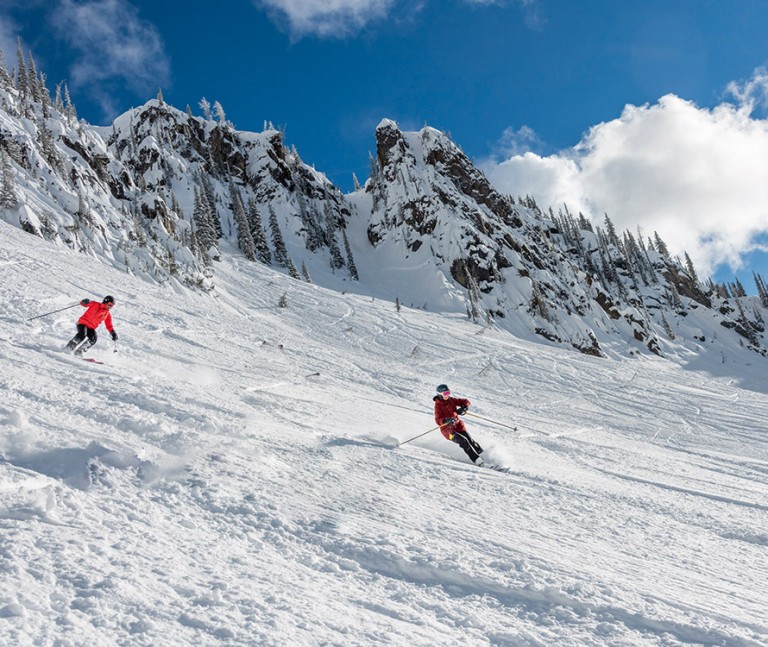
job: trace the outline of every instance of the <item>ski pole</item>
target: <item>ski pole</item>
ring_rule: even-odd
[[[78,303],[56,310],[39,315],[28,319],[27,321],[31,321],[45,316],[63,311],[69,309],[73,308],[79,305],[80,305],[79,301]]]
[[[488,422],[517,431],[517,427],[515,427],[508,425],[474,414],[470,412],[466,412],[465,415],[469,415]]]
[[[420,434],[405,441],[401,442],[398,443],[398,447],[404,444],[408,443],[425,435],[435,430],[440,428],[440,426],[436,426]]]

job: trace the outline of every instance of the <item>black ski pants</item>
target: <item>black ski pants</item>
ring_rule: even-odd
[[[87,327],[85,324],[77,323],[77,333],[73,339],[66,345],[69,350],[74,350],[77,348],[77,354],[83,353],[95,344],[97,340],[97,334],[95,329]],[[87,341],[81,347],[80,344],[87,338]]]
[[[459,444],[473,463],[474,463],[483,451],[482,447],[475,441],[471,437],[467,431],[460,431],[453,434],[452,442]]]

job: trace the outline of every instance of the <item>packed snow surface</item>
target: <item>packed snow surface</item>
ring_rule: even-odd
[[[517,646],[522,645],[768,645],[768,361],[750,351],[710,354],[701,343],[671,358],[600,359],[525,341],[458,316],[395,308],[392,302],[318,288],[227,252],[217,267],[217,287],[210,295],[146,282],[0,223],[0,641],[4,645],[275,645]],[[510,468],[508,474],[475,466],[436,430],[400,446],[434,426],[431,396],[442,381],[473,404],[464,421],[489,460]],[[88,354],[104,364],[87,363],[64,353],[81,306],[28,321],[31,317],[107,294],[115,295],[116,345],[101,327],[99,344]]]

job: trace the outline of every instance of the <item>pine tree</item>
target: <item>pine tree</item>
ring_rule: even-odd
[[[18,197],[16,191],[14,172],[10,159],[6,151],[0,147],[0,207],[5,208],[15,208],[18,204]]]
[[[311,284],[312,283],[310,275],[308,270],[304,261],[302,261],[301,273],[303,277],[306,282]]]
[[[67,85],[68,84],[64,83],[64,103],[65,113],[67,117],[68,121],[70,125],[77,122],[77,113],[74,105],[71,100]]]
[[[64,105],[62,97],[62,83],[57,83],[55,90],[55,96],[53,106],[60,114],[64,115]]]
[[[346,257],[347,267],[348,267],[351,279],[355,281],[359,280],[359,275],[355,264],[353,259],[352,252],[348,238],[346,233],[346,229],[342,229],[342,234]]]
[[[670,259],[670,253],[666,244],[661,238],[658,233],[659,232],[654,231],[654,239],[656,248],[659,253],[665,258]]]
[[[372,182],[377,182],[379,174],[379,167],[377,159],[373,155],[369,150],[369,168],[370,178]]]
[[[274,250],[275,261],[282,267],[287,267],[289,259],[286,248],[274,209],[269,205],[269,222]]]
[[[674,340],[676,337],[675,333],[665,315],[663,311],[661,312],[662,322],[662,326],[667,336],[670,340]]]
[[[608,243],[614,245],[618,249],[622,248],[614,225],[607,213],[603,215],[606,229]]]
[[[760,300],[763,307],[768,308],[768,288],[765,281],[761,275],[753,271],[753,276]]]
[[[298,280],[301,280],[301,277],[292,260],[289,256],[287,260],[286,266],[291,277]]]
[[[207,204],[210,220],[216,232],[216,237],[219,239],[223,238],[223,232],[221,224],[221,219],[216,204],[216,200],[215,193],[212,182],[207,174],[201,173],[200,176],[201,194],[201,198],[205,200]]]
[[[743,298],[747,296],[747,292],[737,276],[735,276],[732,285],[731,291],[734,297],[739,298]]]
[[[46,84],[47,76],[41,72],[40,75],[39,91],[43,117],[45,120],[51,117],[51,100],[49,91]]]
[[[531,298],[530,303],[530,312],[548,321],[550,317],[550,315],[547,304],[542,291],[538,282],[533,281]]]
[[[299,210],[299,215],[306,231],[306,248],[310,251],[314,252],[325,244],[325,235],[319,224],[314,208],[309,206],[305,197],[307,193],[311,192],[311,187],[305,187],[301,173],[292,168],[292,174],[297,187],[296,194]]]
[[[238,246],[248,260],[255,261],[257,260],[255,245],[251,233],[241,195],[234,185],[234,183],[230,183],[230,194],[232,205],[233,216],[237,227],[237,234]]]
[[[585,230],[590,232],[594,232],[594,230],[591,221],[586,218],[580,211],[578,217],[579,227],[581,230]]]
[[[693,280],[698,283],[699,280],[692,261],[688,253],[686,252],[684,253],[685,265],[688,273]]]
[[[218,246],[216,233],[212,223],[208,204],[206,199],[202,195],[201,190],[196,186],[194,192],[194,205],[192,217],[195,227],[195,236],[197,244],[199,248],[200,259],[206,265],[210,265],[211,260],[217,256]]]
[[[261,214],[258,209],[256,201],[251,197],[248,206],[248,218],[251,234],[254,244],[257,258],[263,263],[271,266],[272,256],[267,240],[266,233],[263,226]]]
[[[202,109],[204,116],[206,120],[211,120],[211,107],[209,102],[203,97],[199,103],[199,107]]]
[[[668,286],[668,293],[667,297],[668,301],[673,309],[680,311],[683,307],[682,301],[679,293],[676,287],[672,282]]]
[[[0,49],[0,89],[11,89],[13,81],[11,77],[7,70],[4,58],[4,54],[2,49]]]
[[[37,139],[43,156],[50,165],[56,170],[60,170],[61,162],[54,142],[53,135],[46,125],[45,121],[42,117],[37,120]]]
[[[333,216],[331,215],[327,219],[327,226],[326,233],[329,249],[331,256],[330,264],[332,269],[336,270],[344,266],[344,261],[339,248],[335,235],[335,224]]]
[[[30,96],[32,100],[39,103],[41,101],[39,83],[36,66],[31,52],[28,52],[28,87]]]
[[[469,301],[468,311],[468,315],[471,320],[476,322],[481,314],[478,309],[478,305],[481,299],[481,294],[476,279],[469,270],[469,269],[465,261],[463,264],[464,274],[466,278]]]
[[[26,100],[28,95],[28,78],[25,61],[20,38],[18,36],[17,63],[17,72],[16,87],[23,103]]]
[[[215,101],[213,107],[214,113],[220,125],[224,127],[228,125],[223,107],[219,101]]]

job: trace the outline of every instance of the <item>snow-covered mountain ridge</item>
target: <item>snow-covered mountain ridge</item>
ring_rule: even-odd
[[[768,640],[765,610],[768,600],[768,492],[767,367],[759,356],[735,344],[725,358],[681,345],[672,362],[651,356],[600,359],[519,339],[495,328],[479,328],[464,316],[395,308],[391,302],[311,285],[223,248],[215,287],[208,292],[149,282],[0,222],[0,358],[0,644],[28,647],[128,645],[166,647],[193,645],[478,647],[652,645],[764,645]],[[473,402],[465,422],[491,458],[511,467],[509,475],[477,468],[435,430],[395,449],[393,445],[433,428],[431,396],[440,381]],[[106,334],[89,354],[106,365],[89,365],[62,352],[80,310],[78,299],[118,293],[113,315],[120,337],[116,354]],[[31,317],[72,305],[70,310],[28,321]]]
[[[570,347],[595,356],[653,353],[670,357],[691,344],[719,354],[738,343],[765,355],[764,316],[768,291],[761,289],[760,298],[747,298],[740,285],[722,286],[700,283],[692,265],[670,257],[662,239],[615,233],[609,219],[601,227],[565,209],[542,211],[532,198],[500,195],[446,134],[427,127],[418,132],[402,132],[394,122],[384,119],[376,130],[376,155],[371,157],[371,178],[358,190],[346,196],[284,144],[282,133],[266,124],[262,133],[238,132],[223,114],[195,116],[167,105],[161,96],[118,117],[110,127],[94,127],[78,119],[69,99],[51,101],[44,83],[35,75],[14,78],[0,73],[0,132],[1,180],[0,218],[32,234],[101,258],[129,275],[204,290],[214,287],[223,251],[234,246],[245,259],[277,268],[295,279],[439,312],[462,313],[477,323],[506,330],[521,338]]]

